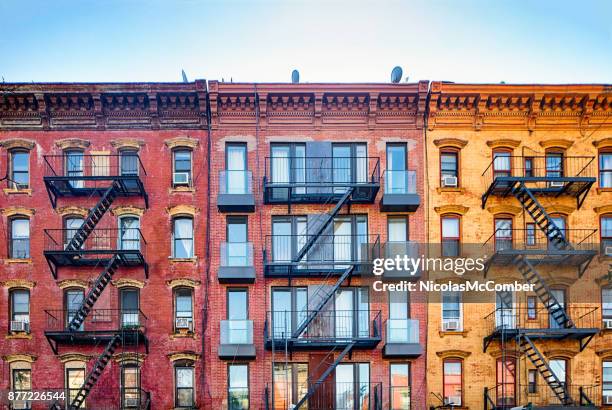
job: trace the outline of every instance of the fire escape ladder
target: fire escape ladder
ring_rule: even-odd
[[[85,297],[81,305],[68,325],[68,330],[73,332],[78,330],[81,326],[85,319],[92,309],[95,303],[111,280],[117,269],[119,264],[119,256],[114,254],[96,280],[94,284]]]
[[[92,369],[87,376],[84,384],[83,384],[70,404],[70,409],[79,409],[100,377],[122,339],[121,334],[115,334],[111,340],[108,343],[105,349],[96,361]]]
[[[315,382],[310,386],[309,385],[308,391],[299,401],[292,409],[296,410],[300,409],[303,404],[313,395],[318,388],[331,374],[348,353],[351,351],[355,344],[355,342],[348,344],[335,360]]]
[[[512,193],[522,205],[524,209],[528,212],[540,229],[544,232],[551,244],[560,250],[573,250],[573,248],[567,240],[561,230],[553,221],[544,208],[535,197],[531,191],[522,182],[511,189]]]
[[[309,235],[308,239],[304,245],[293,259],[293,262],[300,262],[303,258],[314,245],[320,236],[325,230],[333,221],[334,218],[338,213],[344,204],[348,202],[355,188],[353,187],[349,187],[336,204],[332,210],[328,215],[319,225],[313,234]]]
[[[566,387],[565,383],[561,382],[551,369],[548,364],[534,344],[527,335],[523,334],[518,336],[518,342],[521,350],[529,359],[542,376],[555,395],[561,402],[564,405],[572,405],[573,401]]]
[[[113,181],[110,187],[106,189],[106,190],[98,202],[90,211],[87,217],[80,228],[75,233],[68,244],[65,246],[65,250],[70,251],[75,251],[80,249],[103,216],[110,207],[117,195],[121,185],[118,181]]]
[[[564,307],[560,304],[533,265],[528,261],[524,255],[519,255],[512,260],[513,264],[518,268],[524,279],[534,286],[534,291],[540,300],[549,312],[551,316],[561,328],[574,328],[575,325],[567,314]]]

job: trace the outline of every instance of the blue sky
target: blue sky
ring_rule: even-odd
[[[0,75],[7,82],[38,82],[179,81],[182,67],[190,78],[222,79],[236,81],[289,82],[291,69],[298,68],[303,82],[388,82],[392,66],[401,65],[411,82],[423,79],[461,82],[554,83],[612,83],[612,0],[532,1],[523,0],[337,1],[333,0],[233,1],[56,0],[52,1],[0,0]]]

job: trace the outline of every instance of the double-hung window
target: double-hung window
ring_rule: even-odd
[[[193,218],[189,217],[180,216],[173,219],[173,251],[172,256],[177,259],[186,258],[193,258],[194,256]]]

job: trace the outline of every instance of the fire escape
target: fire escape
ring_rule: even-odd
[[[81,152],[44,157],[46,168],[44,182],[52,204],[55,209],[60,198],[97,198],[97,202],[78,226],[67,226],[62,229],[46,229],[44,240],[44,254],[55,279],[61,266],[83,267],[99,272],[91,288],[71,305],[59,310],[46,310],[47,325],[45,335],[54,353],[58,354],[60,345],[87,346],[105,346],[94,365],[85,376],[81,388],[66,388],[66,400],[53,402],[50,409],[65,409],[93,408],[109,405],[107,397],[96,397],[94,388],[117,350],[138,352],[142,345],[147,352],[149,343],[145,333],[146,316],[138,309],[96,309],[95,305],[120,267],[142,267],[148,278],[148,266],[146,260],[146,243],[139,228],[122,226],[118,229],[100,227],[104,217],[116,199],[122,197],[141,197],[148,208],[148,196],[144,184],[146,173],[137,154],[131,151],[117,155],[85,155]],[[113,401],[113,406],[146,409],[150,408],[149,394],[138,387],[122,388],[121,401]]]
[[[333,224],[343,207],[349,207],[349,216],[351,203],[373,203],[380,187],[379,158],[349,158],[307,157],[302,159],[284,158],[279,160],[291,163],[290,171],[281,177],[274,173],[274,167],[279,165],[278,159],[268,158],[267,173],[264,179],[264,193],[266,204],[287,204],[290,213],[292,204],[313,203],[333,206],[330,211],[309,219],[305,230],[289,237],[267,236],[264,254],[264,269],[267,277],[286,277],[290,286],[293,277],[319,278],[318,287],[306,297],[315,303],[304,308],[268,312],[264,331],[265,347],[272,351],[273,368],[278,363],[287,363],[294,351],[322,351],[327,353],[316,369],[309,368],[307,384],[299,388],[300,392],[291,405],[295,409],[306,408],[334,408],[346,405],[335,403],[331,397],[336,394],[332,379],[338,366],[355,349],[374,349],[382,338],[382,324],[380,312],[364,311],[338,312],[333,309],[334,298],[343,284],[350,283],[352,277],[368,270],[380,251],[378,236],[352,234],[348,239],[333,234]],[[378,410],[382,408],[382,384],[368,382],[366,396],[355,397],[350,406]],[[363,161],[372,172],[363,178],[355,174],[354,161]],[[339,172],[336,163],[352,164],[352,171]],[[276,408],[274,394],[266,394],[268,408]],[[340,256],[335,247],[342,246],[350,244]],[[349,395],[360,394],[364,386],[357,383],[358,389]],[[293,164],[300,164],[301,170],[297,173]],[[282,362],[275,355],[283,356]],[[268,391],[275,392],[273,386]]]
[[[593,386],[573,385],[566,374],[563,381],[535,344],[537,340],[577,340],[582,351],[598,331],[596,316],[597,307],[579,306],[568,306],[556,297],[536,267],[549,265],[575,266],[580,278],[597,252],[595,229],[569,230],[557,224],[540,201],[566,196],[575,198],[579,209],[595,180],[591,172],[593,157],[535,156],[529,157],[504,155],[495,158],[483,174],[486,190],[482,197],[482,208],[491,196],[516,198],[529,218],[524,229],[513,229],[508,226],[499,227],[485,244],[493,248],[484,274],[494,265],[515,265],[525,282],[533,285],[537,302],[519,302],[509,293],[498,292],[495,311],[485,317],[490,329],[483,341],[484,352],[495,340],[501,344],[503,366],[507,366],[506,357],[524,357],[545,383],[541,391],[535,396],[536,385],[521,384],[517,383],[521,376],[516,369],[516,364],[512,365],[510,381],[484,390],[485,409],[501,409],[531,403],[535,406],[593,406],[597,394]]]

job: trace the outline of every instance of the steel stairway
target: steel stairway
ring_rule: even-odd
[[[115,334],[111,340],[108,343],[105,349],[96,361],[92,369],[87,376],[85,381],[70,404],[69,409],[79,409],[89,394],[91,390],[95,385],[111,358],[116,349],[122,340],[121,334]]]

